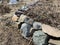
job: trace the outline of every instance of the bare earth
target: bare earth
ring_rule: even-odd
[[[21,7],[14,7],[14,8],[12,8],[13,10],[11,12],[4,15],[0,15],[0,45],[28,45],[29,41],[28,41],[21,36],[20,34],[20,30],[17,28],[17,25],[15,23],[11,21],[11,17],[14,15],[14,13],[16,10]],[[55,3],[55,2],[51,3],[52,1],[47,1],[47,2],[41,1],[40,5],[39,3],[34,6],[33,6],[33,8],[31,8],[31,10],[29,10],[29,12],[28,12],[29,14],[28,15],[29,17],[31,17],[31,18],[34,17],[34,19],[35,21],[38,21],[46,24],[48,24],[55,27],[57,27],[58,29],[60,29],[60,26],[59,25],[60,25],[60,10],[59,10],[60,8],[56,6],[56,4],[58,5],[58,3],[59,1]],[[60,39],[57,40],[56,39],[50,39],[49,42],[57,45],[60,45]],[[38,18],[41,20],[38,20]],[[44,4],[45,4],[45,7]],[[39,9],[41,9],[39,10]],[[55,9],[57,9],[55,10]],[[46,16],[46,15],[48,15]],[[31,17],[31,16],[33,16]],[[38,16],[36,17],[36,16]],[[40,16],[42,16],[40,17]],[[37,17],[39,17],[37,18]],[[47,20],[47,19],[49,19]],[[47,3],[47,4],[46,3]],[[53,5],[52,4],[53,4]],[[42,5],[42,6],[41,5]],[[47,6],[46,5],[47,5]],[[49,5],[50,5],[50,6]],[[39,6],[40,6],[40,7]],[[52,6],[52,7],[51,6]],[[54,6],[55,6],[55,7]],[[32,11],[33,10],[33,11]],[[43,16],[42,15],[43,15]],[[45,16],[44,15],[45,15]],[[53,16],[52,16],[53,15]],[[35,18],[36,18],[36,19]]]

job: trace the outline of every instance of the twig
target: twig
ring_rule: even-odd
[[[32,41],[32,37],[28,44],[29,45],[30,45]]]

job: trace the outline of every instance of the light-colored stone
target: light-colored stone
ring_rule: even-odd
[[[24,22],[24,21],[27,17],[27,16],[22,14],[19,19],[18,21],[20,22]]]
[[[23,6],[22,5],[21,10],[23,10],[27,11],[29,8],[27,6]]]
[[[9,3],[10,4],[17,4],[17,0],[10,0]]]
[[[42,31],[48,34],[49,35],[56,37],[60,37],[60,30],[54,27],[48,26],[50,25],[42,24]]]
[[[41,24],[40,22],[34,22],[33,24],[33,28],[36,29],[42,29]]]
[[[17,21],[18,17],[15,15],[13,15],[12,20],[13,21]]]

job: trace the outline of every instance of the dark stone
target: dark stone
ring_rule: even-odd
[[[18,29],[20,29],[22,24],[25,22],[20,22],[22,23],[18,24]]]
[[[16,11],[15,14],[15,16],[16,14],[19,18],[21,14],[22,14],[24,13],[20,11]]]
[[[28,24],[33,25],[34,20],[30,18],[27,18],[23,21]]]
[[[44,45],[42,44],[48,45],[49,37],[50,36],[48,36],[43,32],[39,30],[40,31],[35,31],[33,35],[33,43],[36,45]]]
[[[26,38],[30,35],[30,31],[31,25],[24,23],[21,25],[21,29],[19,29],[23,32],[22,33],[21,35],[25,38]]]

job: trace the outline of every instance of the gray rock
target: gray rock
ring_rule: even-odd
[[[24,21],[25,23],[33,25],[34,20],[30,18],[26,18]]]
[[[20,22],[18,23],[23,22],[24,22],[24,20],[28,17],[26,15],[22,14],[21,15],[18,21]]]
[[[36,29],[42,29],[41,24],[42,23],[36,22],[33,23],[33,28]]]
[[[17,0],[10,0],[9,3],[10,4],[17,4],[18,3]]]
[[[22,6],[21,10],[23,10],[27,11],[29,8],[26,6]]]
[[[2,2],[2,0],[0,0],[0,5]]]
[[[21,27],[22,35],[24,38],[28,38],[25,36],[27,36],[31,33],[30,32],[31,25],[24,23],[23,23]]]
[[[45,40],[47,36],[45,33],[39,30],[40,31],[35,31],[33,35],[33,41],[34,45],[43,45],[45,42]]]

